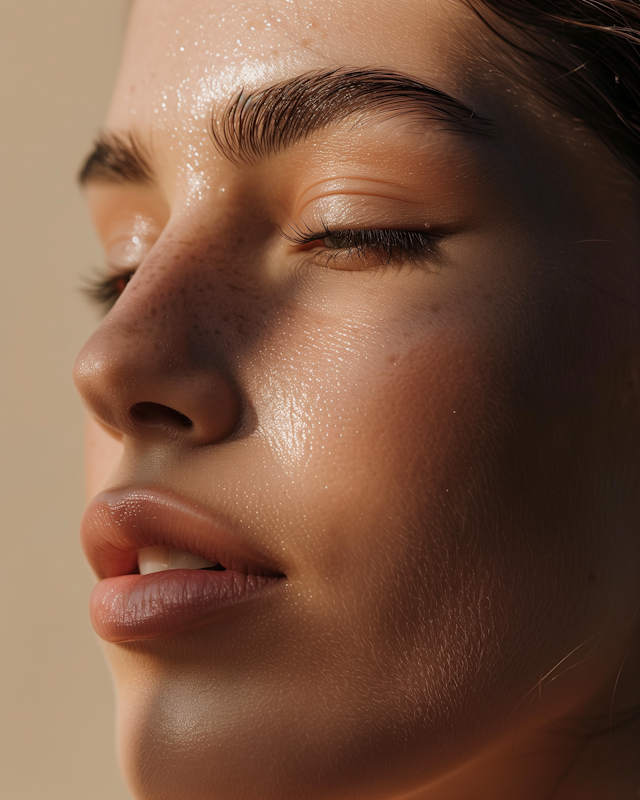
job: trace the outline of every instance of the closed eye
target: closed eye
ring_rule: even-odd
[[[100,307],[104,314],[108,313],[122,294],[134,273],[136,269],[129,269],[113,274],[105,275],[100,275],[87,279],[82,289],[83,294],[88,298],[90,302]]]
[[[434,252],[441,235],[422,231],[394,229],[333,229],[323,224],[321,230],[315,231],[309,229],[304,231],[292,227],[290,232],[280,232],[288,241],[302,249],[324,266],[334,269],[353,270],[370,269],[383,266],[404,266],[413,264]]]

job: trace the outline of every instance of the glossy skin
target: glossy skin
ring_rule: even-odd
[[[639,262],[638,193],[634,183],[596,137],[522,91],[509,76],[492,71],[484,57],[497,47],[460,2],[344,2],[259,4],[137,0],[107,128],[117,132],[135,129],[149,148],[158,180],[152,187],[90,185],[87,194],[108,257],[134,234],[136,215],[149,220],[141,263],[129,286],[79,355],[76,380],[89,409],[89,489],[156,487],[227,515],[280,564],[287,577],[285,592],[183,634],[146,643],[107,646],[119,693],[120,744],[124,769],[136,797],[151,800],[315,798],[522,798],[567,797],[624,797],[640,780],[627,754],[639,746],[633,728],[622,734],[613,772],[595,739],[562,780],[584,743],[570,719],[608,714],[618,670],[637,637],[640,587],[639,412]],[[251,165],[233,165],[215,150],[207,129],[211,110],[223,107],[242,85],[251,91],[314,69],[388,66],[448,92],[499,124],[498,137],[474,137],[387,120],[334,126],[275,156]],[[343,253],[327,265],[324,247],[297,247],[277,233],[291,221],[308,227],[413,228],[424,223],[444,232],[436,252],[415,266],[363,264]],[[153,428],[126,421],[135,402],[161,403],[193,419],[193,436],[172,423]],[[640,689],[626,666],[615,690],[620,709],[640,700]]]

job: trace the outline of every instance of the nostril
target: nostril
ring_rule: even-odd
[[[193,422],[188,417],[174,409],[154,402],[140,402],[133,405],[130,409],[130,413],[133,419],[138,423],[149,426],[153,426],[189,428],[193,428]]]

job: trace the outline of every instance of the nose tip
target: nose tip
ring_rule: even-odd
[[[187,444],[202,445],[222,442],[234,433],[240,423],[241,405],[238,389],[220,365],[194,363],[186,347],[180,351],[174,348],[170,358],[147,337],[134,341],[128,336],[123,336],[105,321],[84,347],[77,359],[74,374],[75,383],[90,413],[104,425],[118,433],[140,439],[177,438]]]

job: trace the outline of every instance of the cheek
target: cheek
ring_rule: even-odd
[[[426,609],[445,608],[453,590],[463,593],[461,583],[471,581],[464,517],[475,519],[480,529],[492,506],[506,500],[485,494],[480,486],[494,484],[495,454],[504,443],[504,429],[509,426],[501,399],[509,388],[509,370],[501,367],[496,348],[482,338],[441,329],[435,322],[430,331],[363,334],[343,333],[350,346],[338,349],[339,333],[316,343],[323,359],[314,359],[311,347],[298,349],[298,371],[287,381],[285,369],[272,370],[280,379],[276,387],[274,378],[260,408],[264,432],[282,470],[282,492],[278,499],[296,519],[287,543],[292,563],[304,574],[305,587],[312,587],[314,612],[338,625],[347,624],[345,609],[349,608],[349,624],[360,630],[376,628],[376,648],[393,662],[402,638],[413,635],[416,600],[420,597]],[[491,536],[481,537],[475,530],[474,543],[477,552],[472,571],[482,572],[481,561],[497,562]],[[295,496],[283,490],[295,484]],[[339,608],[340,622],[333,617]],[[496,527],[487,521],[487,531]]]
[[[507,650],[512,658],[521,650],[516,628],[532,629],[535,617],[545,614],[566,584],[547,568],[549,586],[537,596],[534,569],[558,548],[537,535],[537,497],[519,505],[513,461],[519,458],[527,430],[509,408],[514,382],[513,356],[480,328],[465,332],[434,321],[430,329],[393,331],[391,325],[370,334],[345,331],[321,338],[318,327],[312,344],[298,335],[294,369],[273,364],[268,391],[262,391],[258,417],[278,467],[269,489],[294,520],[286,543],[291,561],[299,569],[310,594],[309,613],[333,626],[368,632],[374,643],[381,675],[396,673],[398,686],[413,678],[398,675],[397,654],[413,646],[423,654],[411,663],[445,667],[433,653],[460,652],[460,664],[470,662],[454,639],[462,630],[474,658],[483,652],[485,669],[492,670],[490,648]],[[545,469],[522,467],[529,488],[536,483],[545,492]],[[282,487],[273,486],[276,473],[282,475]],[[508,624],[503,617],[508,608],[513,613]],[[443,670],[441,687],[450,682]],[[295,494],[284,491],[295,484]]]
[[[114,472],[121,460],[124,450],[122,443],[113,436],[109,434],[91,417],[87,417],[85,425],[85,482],[87,498],[90,499],[107,487],[110,477]]]
[[[258,379],[253,391],[261,433],[284,476],[294,481],[308,501],[312,496],[326,514],[346,502],[349,514],[366,514],[371,505],[395,506],[404,489],[413,489],[399,519],[406,518],[415,504],[423,507],[431,497],[455,488],[481,447],[493,447],[489,440],[503,423],[505,403],[501,401],[509,389],[509,372],[494,344],[480,332],[457,331],[433,318],[427,311],[419,328],[393,321],[373,327],[365,321],[344,325],[310,327],[302,334],[293,327],[282,329],[282,341],[296,341],[273,358],[267,347],[254,372]]]

